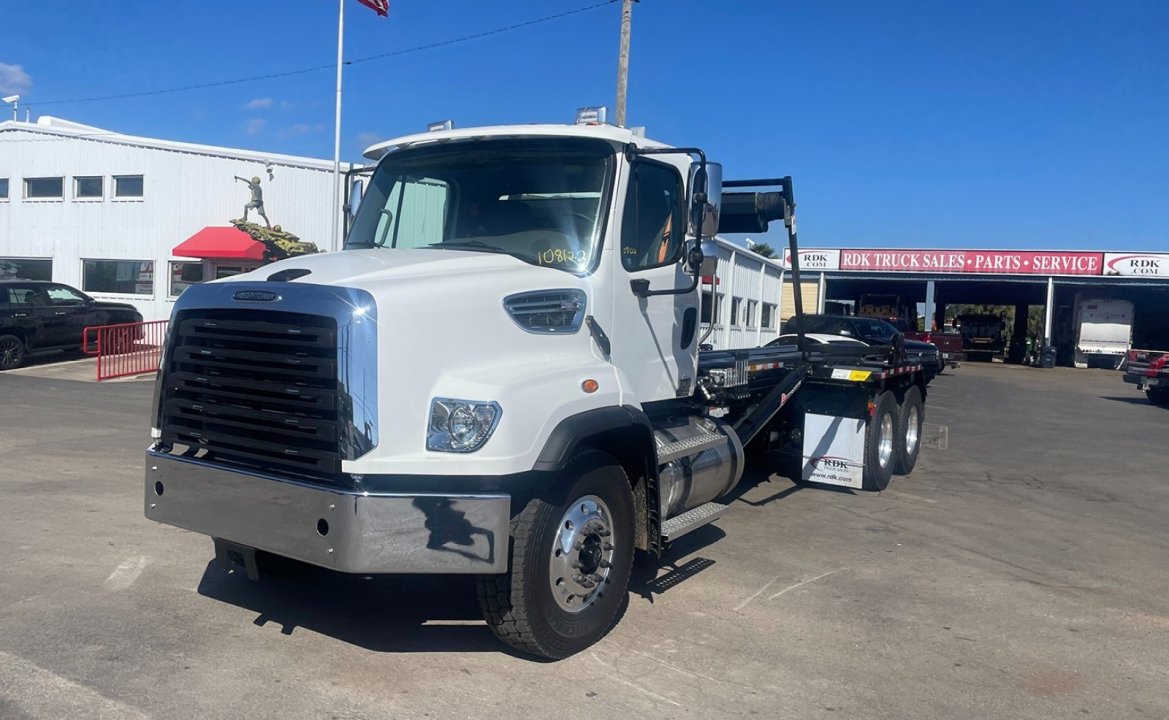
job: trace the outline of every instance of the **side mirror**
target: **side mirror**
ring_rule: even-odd
[[[704,169],[701,163],[694,162],[690,169],[688,206],[689,210],[689,235],[697,237],[712,237],[717,233],[721,206],[722,184],[722,168],[720,163],[707,162]],[[698,228],[698,217],[702,214],[702,226]]]
[[[357,179],[351,185],[348,206],[348,211],[351,219],[355,217],[363,197],[365,179]]]
[[[707,239],[702,242],[701,246],[703,258],[699,272],[701,276],[713,276],[717,273],[719,253],[719,245],[711,239]]]

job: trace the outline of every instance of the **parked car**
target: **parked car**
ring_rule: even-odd
[[[813,333],[823,335],[834,335],[857,339],[871,346],[891,346],[897,336],[901,334],[892,324],[884,320],[866,317],[833,315],[805,315],[805,333]],[[922,363],[925,380],[929,383],[943,368],[943,361],[937,347],[930,343],[905,339],[904,344],[907,357]],[[783,334],[796,333],[795,319],[791,318],[784,325],[782,329]]]
[[[916,325],[912,325],[904,320],[894,320],[890,319],[889,322],[905,335],[905,339],[933,344],[940,352],[943,363],[948,363],[951,368],[957,368],[965,357],[961,333],[954,332],[950,333],[934,331],[925,331],[917,330]]]
[[[132,305],[95,300],[79,290],[60,283],[41,281],[0,279],[0,370],[9,370],[20,366],[28,354],[59,350],[82,350],[83,330],[90,326],[142,322],[142,316]]]

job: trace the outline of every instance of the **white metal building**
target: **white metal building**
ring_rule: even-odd
[[[719,249],[717,274],[714,279],[718,295],[716,307],[711,307],[711,277],[704,278],[700,288],[702,292],[702,323],[703,331],[710,327],[712,312],[715,318],[714,329],[704,342],[718,349],[757,347],[780,335],[780,304],[791,306],[791,301],[782,304],[784,272],[780,260],[766,258],[748,249],[722,238],[714,238]],[[793,314],[790,310],[784,317]]]
[[[332,161],[129,136],[51,117],[41,117],[35,122],[0,121],[0,276],[53,280],[77,287],[94,297],[133,303],[147,320],[168,318],[172,301],[190,283],[229,275],[258,266],[262,262],[230,247],[218,252],[206,244],[196,257],[173,255],[174,248],[206,228],[231,228],[211,235],[220,239],[237,232],[229,221],[242,215],[251,195],[247,185],[234,179],[260,177],[267,217],[274,223],[327,251],[331,240],[330,221],[339,220],[340,210],[332,208]],[[262,222],[253,209],[248,219]]]

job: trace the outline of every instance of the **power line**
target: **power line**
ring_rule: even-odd
[[[329,64],[247,77],[161,89],[111,95],[29,102],[29,106],[39,106],[95,102],[162,95],[283,78],[334,69],[337,65]],[[345,61],[344,65],[348,66],[435,49],[505,33],[586,12],[612,4],[619,0],[604,0],[586,6],[493,29],[445,40]]]

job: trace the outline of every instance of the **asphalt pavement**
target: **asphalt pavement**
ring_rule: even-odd
[[[593,648],[561,663],[536,662],[504,650],[481,623],[467,578],[339,576],[322,570],[253,583],[213,562],[210,539],[143,519],[143,451],[148,441],[151,382],[95,383],[29,373],[0,373],[0,714],[4,720],[381,718],[714,717],[819,718],[1169,718],[1169,539],[1166,436],[1169,418],[1113,372],[968,364],[939,376],[929,388],[927,446],[914,473],[877,495],[803,487],[761,471],[751,475],[725,518],[676,542],[659,566],[641,563],[626,614],[613,632]]]

